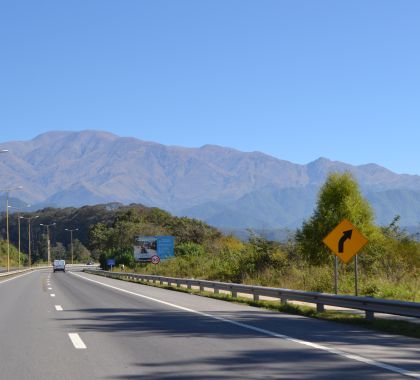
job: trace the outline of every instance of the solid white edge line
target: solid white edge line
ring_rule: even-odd
[[[85,344],[80,337],[78,333],[68,333],[68,335],[73,345],[76,349],[85,349],[87,348]]]
[[[58,311],[63,311],[63,309],[61,305],[55,305],[55,310]]]
[[[149,300],[184,311],[203,316],[227,323],[267,335],[273,337],[285,340],[299,344],[316,349],[324,351],[352,360],[360,362],[413,378],[420,379],[420,374],[412,372],[408,370],[354,354],[348,353],[344,351],[315,343],[294,338],[286,335],[280,334],[243,323],[209,314],[157,299],[130,291],[97,281],[72,272],[71,274],[85,280],[116,290],[132,295]]]

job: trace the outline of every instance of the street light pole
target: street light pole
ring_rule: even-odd
[[[18,268],[20,271],[21,263],[21,217],[20,213],[21,209],[20,208],[9,205],[8,208],[18,209],[17,210],[19,211],[17,212],[18,218]],[[30,207],[30,205],[26,205],[26,207]]]
[[[9,192],[6,192],[6,226],[7,244],[7,272],[11,271],[10,270],[10,248],[9,229],[8,210],[9,208],[8,202],[9,198]]]
[[[9,271],[9,240],[8,223],[8,207],[7,207],[6,206],[6,216],[7,222],[6,220],[7,228],[7,248],[8,260],[8,264],[7,271]],[[1,148],[0,153],[8,153],[8,150],[6,149],[2,149]],[[8,201],[8,194],[7,192],[7,200]],[[8,204],[8,202],[7,202],[7,206],[9,205]]]
[[[10,248],[9,227],[9,193],[14,190],[18,190],[22,189],[22,185],[17,187],[2,189],[1,190],[1,191],[6,193],[6,233],[7,239],[6,237],[7,243],[7,272],[11,271],[10,270]]]
[[[79,230],[78,228],[74,229],[66,229],[68,228],[64,229],[69,232],[70,232],[71,240],[71,264],[73,264],[73,233],[74,231],[78,231]]]
[[[54,223],[48,224],[49,225],[43,224],[39,224],[42,226],[46,227],[47,229],[47,254],[48,266],[52,265],[51,264],[51,259],[50,244],[50,240],[49,227],[56,225],[55,221]]]
[[[31,220],[39,217],[37,214],[36,216],[30,217],[26,217],[20,216],[20,219],[24,219],[28,220],[28,265],[30,269],[31,267]]]
[[[20,215],[18,212],[18,270],[20,270],[21,262],[21,227],[20,219]]]

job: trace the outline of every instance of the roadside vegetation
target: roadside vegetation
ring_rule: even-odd
[[[334,256],[321,241],[344,218],[349,220],[370,240],[359,256],[359,294],[368,296],[413,301],[420,301],[420,244],[398,226],[398,216],[385,227],[374,226],[374,213],[369,204],[362,197],[357,183],[349,173],[330,175],[320,192],[316,208],[313,215],[287,242],[281,243],[267,240],[251,233],[248,242],[243,242],[232,236],[225,236],[201,222],[185,218],[175,218],[160,210],[132,208],[120,211],[111,225],[99,224],[91,229],[90,248],[102,252],[102,265],[106,267],[106,258],[117,258],[117,264],[124,264],[126,269],[144,273],[180,277],[187,277],[332,293],[334,289],[333,280],[334,276],[333,269]],[[175,257],[155,265],[134,263],[132,253],[132,238],[136,235],[154,235],[158,234],[174,235],[176,239]],[[354,294],[354,267],[352,261],[347,265],[339,264],[339,292],[343,294]]]
[[[9,250],[9,260],[10,268],[17,268],[19,264],[18,248],[17,250],[11,243]],[[8,263],[7,256],[7,242],[3,240],[0,240],[0,268],[7,268],[7,261]],[[27,256],[23,254],[21,254],[20,261],[21,259],[20,264],[24,267],[27,263]]]
[[[367,201],[361,196],[358,184],[349,173],[332,173],[320,190],[314,214],[285,242],[270,241],[250,232],[248,241],[244,242],[232,236],[223,235],[220,231],[198,220],[173,216],[163,210],[136,205],[125,206],[113,204],[61,209],[48,208],[25,216],[39,215],[38,223],[33,226],[33,258],[40,261],[46,258],[46,233],[39,227],[39,223],[58,223],[51,232],[53,258],[70,258],[70,237],[65,228],[80,228],[74,236],[74,253],[76,263],[91,260],[99,261],[104,269],[108,258],[115,258],[117,266],[123,265],[129,271],[178,277],[186,277],[332,293],[334,289],[333,272],[334,255],[321,241],[342,219],[348,219],[370,240],[359,255],[359,295],[420,302],[420,243],[399,226],[398,215],[386,227],[374,225],[374,213]],[[164,261],[157,265],[135,263],[133,257],[133,240],[137,236],[173,235],[176,239],[175,257]],[[339,293],[344,294],[354,294],[354,268],[352,260],[348,265],[339,264]],[[17,226],[12,217],[11,230],[12,241],[16,246]],[[27,252],[27,241],[24,236],[22,242],[23,251]],[[0,260],[4,260],[4,253],[0,250]]]

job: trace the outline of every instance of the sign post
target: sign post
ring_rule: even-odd
[[[350,261],[352,257],[356,255],[355,260],[355,294],[358,295],[358,268],[357,253],[366,245],[368,241],[366,237],[351,223],[345,219],[335,227],[323,240],[324,244],[330,248],[332,252],[336,255],[335,260],[335,265],[334,269],[335,275],[335,291],[338,295],[338,257],[343,263],[347,264]]]
[[[113,270],[113,266],[115,266],[115,259],[107,259],[107,265],[111,267],[111,271]]]
[[[338,258],[336,255],[334,258],[334,284],[335,294],[338,294]]]
[[[356,253],[355,258],[355,262],[354,260],[355,268],[354,266],[355,272],[355,296],[358,296],[358,256]]]

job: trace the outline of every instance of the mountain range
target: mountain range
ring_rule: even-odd
[[[260,152],[243,152],[230,148],[212,145],[206,145],[199,148],[190,148],[164,145],[132,138],[122,137],[106,132],[88,130],[79,132],[56,131],[44,133],[29,141],[14,141],[0,143],[0,149],[8,149],[9,153],[0,155],[0,188],[23,186],[21,190],[11,192],[11,196],[40,208],[47,206],[64,207],[113,202],[136,203],[163,208],[175,214],[199,218],[217,227],[271,229],[276,228],[294,228],[300,225],[304,219],[310,216],[315,206],[318,191],[330,172],[351,172],[358,181],[364,195],[372,203],[378,224],[388,224],[396,214],[401,215],[401,226],[418,226],[420,219],[420,176],[395,173],[376,164],[355,166],[321,157],[305,166],[279,159]]]

